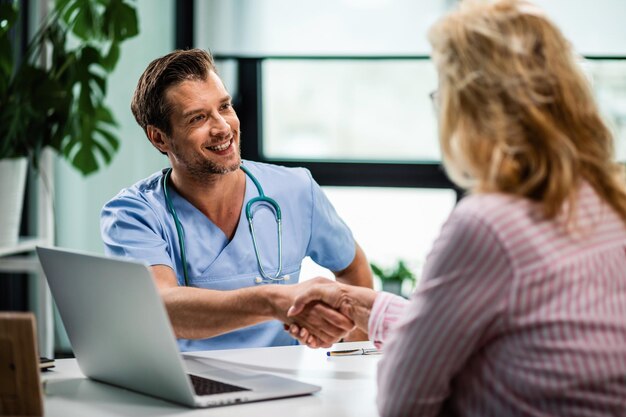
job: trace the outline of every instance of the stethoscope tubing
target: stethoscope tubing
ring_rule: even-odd
[[[258,267],[262,278],[261,283],[264,279],[272,282],[285,280],[285,277],[280,277],[282,270],[282,214],[279,204],[273,199],[266,196],[261,185],[254,175],[243,165],[239,166],[254,184],[260,196],[252,198],[246,205],[245,212],[248,223]],[[278,265],[277,272],[273,275],[268,274],[262,265],[253,223],[253,205],[257,203],[264,203],[270,205],[273,209],[277,226],[278,250]],[[170,197],[168,189],[168,182],[172,169],[168,168],[163,175],[162,184],[167,207],[174,220],[177,233],[183,269],[184,285],[189,287],[189,276],[186,255],[184,230],[178,216]]]

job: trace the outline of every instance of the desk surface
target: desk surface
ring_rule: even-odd
[[[381,355],[366,356],[327,357],[325,349],[312,350],[303,346],[281,347],[197,352],[193,355],[219,359],[245,365],[252,369],[284,376],[321,386],[321,391],[309,396],[267,401],[207,409],[191,409],[158,399],[87,379],[81,372],[76,361],[72,359],[57,360],[55,369],[43,374],[45,386],[45,417],[62,417],[141,416],[270,416],[274,417],[325,416],[356,416],[360,417],[377,416],[375,401],[376,393],[376,367]],[[354,347],[372,347],[369,342],[336,344],[333,349],[348,349]]]

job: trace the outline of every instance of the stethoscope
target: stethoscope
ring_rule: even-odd
[[[282,270],[282,220],[280,205],[273,199],[266,196],[259,182],[245,166],[241,165],[239,166],[252,181],[257,189],[259,196],[251,199],[246,205],[245,212],[248,222],[259,271],[262,277],[257,278],[255,282],[259,283],[264,280],[273,281],[281,281],[290,279],[288,275],[280,277]],[[257,203],[262,203],[269,204],[273,209],[277,225],[278,243],[278,269],[275,275],[268,274],[262,266],[253,224],[253,205]],[[168,209],[174,220],[178,236],[179,246],[183,268],[184,280],[185,286],[189,286],[188,270],[187,266],[184,234],[184,230],[173,205],[168,192],[168,182],[172,169],[168,168],[163,175],[163,188],[166,202]]]

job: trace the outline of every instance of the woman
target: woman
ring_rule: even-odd
[[[626,416],[626,191],[621,167],[613,161],[612,136],[600,117],[589,87],[563,35],[536,7],[523,1],[503,0],[492,2],[466,3],[434,25],[429,35],[439,76],[438,107],[441,145],[447,170],[452,179],[471,193],[453,210],[427,260],[420,286],[408,302],[396,296],[324,282],[301,296],[289,313],[294,316],[308,301],[323,300],[349,316],[385,349],[378,372],[378,404],[381,415],[536,416]]]

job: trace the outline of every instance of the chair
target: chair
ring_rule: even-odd
[[[42,388],[39,373],[39,360],[36,346],[35,325],[35,319],[33,313],[0,312],[0,415],[23,416],[43,416],[43,405]]]

